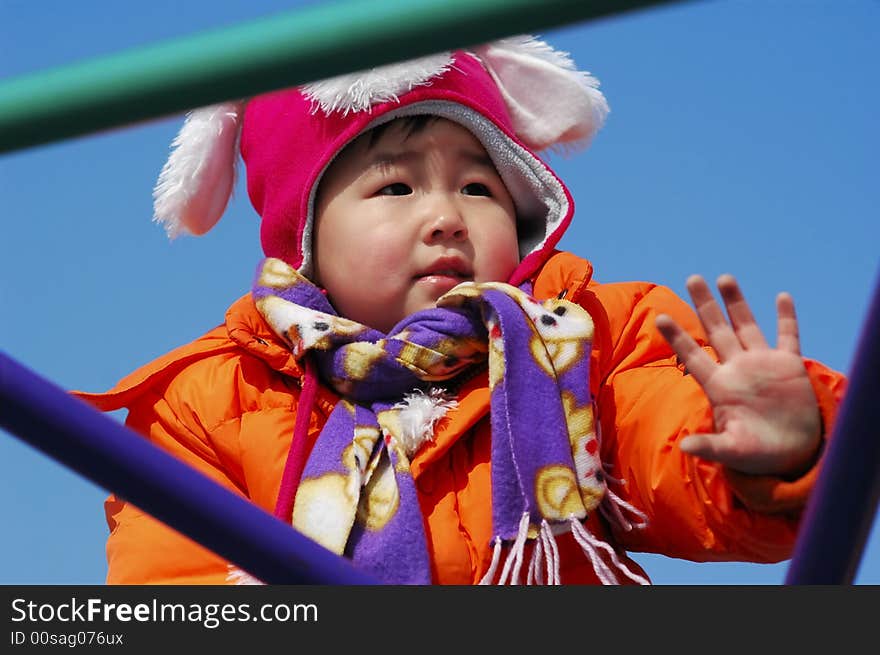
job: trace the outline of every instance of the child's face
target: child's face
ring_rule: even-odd
[[[514,203],[483,146],[467,129],[445,119],[436,119],[412,134],[400,120],[391,124],[372,145],[366,136],[355,141],[342,152],[324,174],[317,199],[314,253],[316,281],[326,289],[330,300],[341,315],[385,332],[407,315],[433,306],[440,296],[462,281],[506,281],[519,263]]]

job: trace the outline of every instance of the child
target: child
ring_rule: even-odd
[[[220,218],[232,188],[238,136],[251,199],[261,218],[262,261],[252,291],[229,308],[225,324],[127,377],[107,394],[83,395],[102,410],[129,408],[128,425],[220,483],[275,514],[321,544],[389,583],[647,583],[647,576],[624,551],[646,551],[695,560],[780,561],[790,555],[798,522],[843,390],[842,376],[800,356],[793,302],[781,293],[777,348],[768,347],[732,276],[718,280],[730,325],[701,277],[687,281],[697,314],[666,288],[645,283],[598,284],[587,261],[554,249],[574,214],[568,189],[534,152],[587,145],[608,111],[596,82],[543,42],[524,37],[366,71],[192,113],[180,134],[156,190],[157,216],[171,232],[205,233]],[[109,583],[246,583],[248,576],[113,495],[107,502]]]

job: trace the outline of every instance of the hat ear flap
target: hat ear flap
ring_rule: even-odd
[[[530,148],[539,152],[550,148],[567,151],[586,147],[604,122],[609,110],[605,96],[598,90],[599,82],[587,72],[578,71],[568,54],[554,49],[546,43],[528,35],[523,35],[500,40],[477,47],[474,51],[495,81],[505,101],[517,136]]]
[[[244,102],[233,102],[201,108],[189,112],[183,126],[171,145],[172,151],[160,174],[153,191],[154,207],[153,220],[164,225],[169,237],[173,238],[182,233],[201,235],[210,230],[221,217],[232,194],[237,174],[237,153]]]

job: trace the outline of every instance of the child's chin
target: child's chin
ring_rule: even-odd
[[[424,310],[435,309],[437,301],[442,294],[440,294],[435,298],[429,298],[419,302],[415,302],[408,305],[406,314],[402,319]]]

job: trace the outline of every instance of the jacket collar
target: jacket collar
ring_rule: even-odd
[[[289,376],[299,378],[303,375],[303,370],[288,347],[265,321],[256,308],[251,293],[236,300],[226,312],[226,327],[229,338],[247,352],[260,358],[275,370]]]

